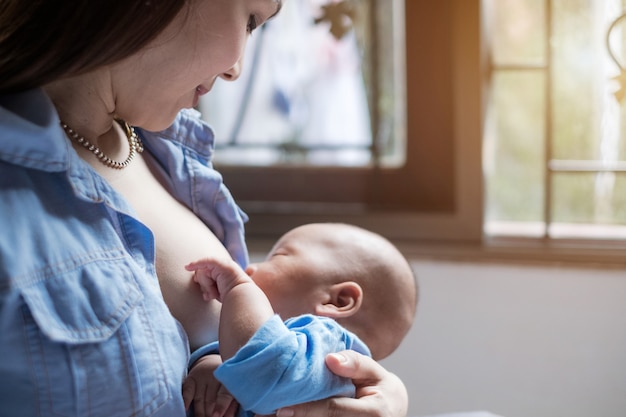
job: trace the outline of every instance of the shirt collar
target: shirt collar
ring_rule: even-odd
[[[71,145],[67,139],[63,130],[60,125],[57,112],[48,96],[40,88],[19,93],[0,96],[0,134],[2,138],[2,145],[0,149],[0,159],[9,163],[35,169],[51,172],[57,172],[67,170],[69,166],[70,152]]]
[[[0,161],[31,169],[48,172],[65,172],[77,196],[88,201],[100,202],[129,211],[127,205],[95,171],[77,155],[60,124],[60,119],[52,102],[41,88],[10,95],[0,95]]]

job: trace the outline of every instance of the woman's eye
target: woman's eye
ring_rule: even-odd
[[[247,32],[251,34],[257,27],[258,25],[256,19],[257,18],[253,15],[250,15],[249,20],[247,26]]]

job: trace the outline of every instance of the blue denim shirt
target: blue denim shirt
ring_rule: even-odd
[[[59,125],[58,115],[48,97],[39,89],[0,98],[0,416],[185,416],[181,390],[189,355],[187,338],[163,301],[155,272],[153,234],[135,216],[131,207],[87,164],[78,157]],[[210,164],[213,139],[212,131],[198,120],[195,112],[182,112],[171,128],[158,134],[142,132],[145,144],[162,164],[180,193],[176,197],[187,204],[206,222],[240,263],[247,263],[242,224],[245,220]]]

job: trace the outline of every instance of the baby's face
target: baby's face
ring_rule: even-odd
[[[333,258],[333,247],[320,241],[322,231],[311,227],[300,227],[289,232],[279,240],[268,255],[265,261],[250,265],[246,271],[267,296],[275,311],[284,319],[303,314],[314,314],[315,306],[320,303],[327,302],[327,280],[329,268],[337,268],[337,263]]]

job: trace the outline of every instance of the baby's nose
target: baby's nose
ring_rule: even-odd
[[[255,273],[257,269],[257,265],[255,264],[249,264],[245,270],[245,272],[250,276],[251,276]]]

